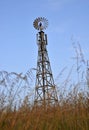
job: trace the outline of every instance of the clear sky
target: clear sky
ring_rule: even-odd
[[[37,30],[34,29],[33,25],[33,21],[38,17],[45,17],[47,18],[49,22],[49,26],[48,27],[45,31],[46,34],[47,32],[48,40],[48,50],[49,58],[51,63],[52,71],[54,75],[54,77],[56,77],[62,68],[66,66],[72,66],[73,62],[72,58],[75,54],[75,53],[72,46],[72,42],[71,37],[75,42],[79,41],[80,44],[86,58],[87,60],[89,57],[89,0],[0,0],[0,70],[5,70],[10,72],[13,71],[18,73],[21,72],[25,73],[25,72],[31,68],[36,68],[37,56],[37,52],[38,50],[36,42],[36,36]]]

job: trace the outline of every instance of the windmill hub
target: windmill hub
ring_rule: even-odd
[[[37,17],[33,23],[34,28],[41,31],[47,28],[48,26],[48,20],[46,18],[42,17],[38,17],[38,19]]]

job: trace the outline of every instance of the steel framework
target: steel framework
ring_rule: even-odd
[[[41,105],[45,107],[49,106],[50,105],[52,106],[57,104],[58,103],[58,99],[56,89],[54,82],[53,75],[52,73],[49,59],[47,49],[46,47],[48,43],[47,42],[47,36],[43,31],[43,29],[46,29],[48,22],[46,19],[41,17],[42,18],[37,18],[34,22],[33,24],[36,29],[39,30],[40,30],[37,35],[37,39],[38,51],[37,68],[36,77],[35,92],[35,98],[34,102],[36,106],[41,106]]]

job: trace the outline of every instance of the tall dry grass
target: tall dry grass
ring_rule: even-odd
[[[78,43],[79,49],[77,49],[74,45],[74,47],[76,54],[76,58],[75,56],[76,61],[75,72],[77,76],[77,78],[76,76],[77,82],[72,82],[71,79],[72,67],[67,77],[58,87],[58,93],[59,103],[58,105],[54,107],[50,106],[46,109],[45,109],[41,106],[37,109],[35,109],[35,107],[30,97],[33,93],[30,88],[27,88],[28,84],[27,80],[28,73],[24,76],[15,74],[15,77],[13,81],[12,81],[11,77],[8,82],[5,78],[4,79],[0,79],[0,84],[6,87],[4,88],[8,91],[0,91],[0,130],[89,130],[89,84],[88,71],[89,71],[85,63],[85,59],[84,59],[82,51],[79,44]],[[27,91],[26,95],[22,101],[20,97],[20,96],[24,94],[20,91],[24,91],[27,89]],[[85,76],[81,75],[83,74],[82,68],[82,64],[85,65],[86,71]],[[27,85],[24,86],[23,82],[23,87],[20,87],[22,82],[22,78]],[[6,88],[8,84],[7,84],[11,79],[11,86],[9,86],[9,89]],[[63,69],[57,78],[60,78],[65,69]],[[2,77],[7,77],[7,72],[6,71]],[[17,85],[17,89],[15,88],[14,90],[14,85],[16,81]],[[16,105],[16,100],[20,100],[17,103]],[[29,92],[30,89],[30,94]]]
[[[0,114],[0,130],[89,130],[89,95],[87,95],[84,99],[84,96],[81,92],[77,98],[76,100],[76,96],[74,99],[74,95],[71,95],[71,100],[70,97],[65,100],[63,98],[62,104],[60,104],[57,106],[53,108],[54,107],[50,107],[45,110],[40,107],[38,108],[40,109],[35,109],[34,106],[30,108],[31,107],[26,104],[24,104],[17,110],[10,111],[4,112],[1,111]]]

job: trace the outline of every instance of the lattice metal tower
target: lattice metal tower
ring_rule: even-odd
[[[43,17],[38,17],[34,22],[33,24],[35,28],[35,29],[39,30],[38,35],[37,33],[37,38],[38,52],[37,67],[36,78],[35,93],[35,102],[34,100],[35,105],[39,106],[42,105],[46,107],[50,105],[56,105],[58,103],[58,99],[56,90],[54,82],[52,73],[49,59],[47,49],[46,47],[47,43],[47,35],[42,31],[47,28],[48,24],[48,22],[44,17],[42,18]]]

